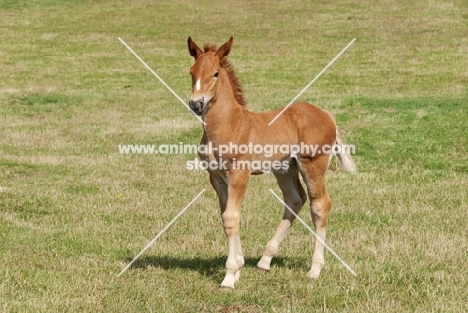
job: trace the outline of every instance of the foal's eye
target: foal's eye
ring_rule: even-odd
[[[219,74],[219,72],[216,72],[214,75],[215,78],[217,78]]]

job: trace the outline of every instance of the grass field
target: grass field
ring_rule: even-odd
[[[277,3],[254,1],[219,2],[203,1],[38,1],[2,0],[0,10],[0,312],[468,312],[468,209],[467,200],[468,178],[468,6],[466,1],[286,1]],[[189,35],[198,43],[209,42],[221,44],[233,34],[235,42],[230,57],[243,84],[251,111],[261,112],[285,105],[350,41],[357,41],[301,98],[334,113],[349,143],[356,145],[357,176],[335,170],[334,161],[327,180],[333,204],[326,242],[358,273],[354,278],[329,252],[320,279],[311,282],[306,276],[312,254],[312,235],[296,222],[268,273],[257,272],[255,266],[281,218],[282,208],[267,188],[280,192],[272,175],[252,177],[243,205],[242,238],[247,262],[235,291],[220,290],[227,250],[216,197],[205,172],[185,170],[185,163],[196,155],[121,155],[118,144],[198,143],[202,132],[200,123],[152,76],[116,38],[121,37],[187,102],[191,91],[189,69],[192,63],[185,44]],[[117,278],[119,271],[204,187],[207,191],[126,273]],[[304,208],[300,216],[310,222],[309,210]]]

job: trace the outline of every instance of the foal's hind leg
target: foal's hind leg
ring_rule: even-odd
[[[327,221],[331,203],[325,183],[325,172],[328,165],[329,157],[323,154],[323,156],[312,160],[308,159],[301,160],[301,172],[306,183],[307,188],[310,200],[310,207],[312,219],[317,236],[321,238],[325,243]],[[324,245],[316,237],[311,268],[308,273],[308,277],[313,278],[318,278],[324,263]]]
[[[285,202],[297,215],[307,199],[307,196],[300,182],[296,165],[287,173],[274,173],[280,188],[282,191]],[[266,270],[270,270],[270,264],[273,257],[277,254],[281,241],[285,238],[290,227],[295,219],[295,216],[291,213],[289,209],[285,207],[285,209],[282,220],[279,225],[273,237],[268,243],[261,259],[256,266],[260,269]]]

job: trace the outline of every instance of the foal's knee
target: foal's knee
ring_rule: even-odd
[[[237,234],[239,230],[240,218],[239,213],[237,212],[230,212],[226,211],[222,214],[222,218],[224,230],[227,236],[233,235]]]
[[[329,197],[327,196],[321,198],[315,199],[311,201],[311,212],[312,218],[315,224],[320,222],[320,227],[325,227],[327,224],[328,216],[331,205],[331,201]]]

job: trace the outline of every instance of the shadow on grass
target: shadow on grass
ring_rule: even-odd
[[[186,257],[188,258],[173,256],[144,256],[137,260],[132,266],[132,268],[146,269],[149,267],[153,267],[168,270],[180,269],[185,270],[196,271],[202,275],[216,281],[218,281],[224,277],[225,272],[224,267],[227,256],[201,257]],[[283,268],[303,270],[307,269],[308,261],[300,257],[274,257],[271,265],[274,270],[275,267]],[[245,267],[256,268],[260,257],[245,257]],[[127,258],[127,262],[131,262],[131,258]]]

